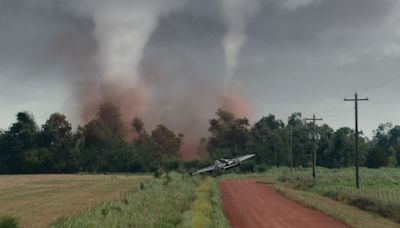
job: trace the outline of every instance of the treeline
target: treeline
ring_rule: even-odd
[[[254,153],[258,155],[243,168],[247,170],[253,170],[256,164],[260,166],[289,166],[291,159],[294,166],[311,167],[312,155],[311,124],[304,121],[300,113],[293,113],[285,123],[271,114],[251,125],[247,118],[237,118],[231,113],[222,110],[218,110],[215,117],[209,121],[209,137],[200,140],[197,155],[203,161],[182,161],[179,152],[183,142],[184,135],[176,133],[161,124],[148,133],[141,119],[136,117],[132,121],[129,129],[124,128],[119,108],[111,103],[105,103],[100,106],[96,118],[73,131],[71,125],[63,114],[58,113],[52,114],[43,126],[39,127],[31,114],[24,112],[18,112],[16,121],[6,131],[0,131],[0,174],[31,173],[121,172],[153,172],[161,169],[168,170],[175,170],[192,171],[205,165],[211,164],[213,160],[221,157],[230,158],[249,153]],[[400,166],[400,127],[387,123],[379,126],[371,140],[361,134],[359,142],[361,165],[375,168],[385,166]],[[354,165],[354,131],[346,127],[335,130],[324,124],[317,128],[320,138],[317,149],[317,165],[331,168],[348,167]]]
[[[221,110],[216,113],[216,118],[210,120],[210,126],[209,131],[211,135],[208,141],[208,149],[211,158],[215,159],[221,157],[234,157],[244,153],[256,153],[256,163],[272,166],[289,166],[292,159],[293,166],[300,166],[307,167],[312,165],[312,142],[310,135],[312,131],[312,123],[306,123],[302,117],[301,113],[295,113],[291,114],[286,123],[278,119],[272,114],[262,118],[251,126],[247,118],[237,118],[231,113]],[[379,126],[371,140],[361,134],[359,141],[360,157],[360,164],[367,167],[376,168],[384,166],[396,166],[400,165],[400,127],[387,123]],[[328,124],[323,124],[317,128],[320,138],[317,143],[317,165],[332,168],[336,168],[354,166],[355,162],[354,150],[355,146],[355,131],[347,127],[340,128],[335,131]]]
[[[12,124],[8,130],[0,132],[0,173],[65,173],[88,172],[152,172],[158,169],[163,161],[175,160],[180,159],[179,150],[183,142],[183,135],[175,133],[162,124],[158,125],[150,134],[146,132],[143,122],[138,118],[132,119],[131,129],[127,132],[123,125],[119,108],[111,103],[105,103],[100,106],[95,119],[73,131],[71,125],[63,114],[56,113],[51,115],[42,127],[38,127],[32,115],[26,112],[18,112],[16,122]]]

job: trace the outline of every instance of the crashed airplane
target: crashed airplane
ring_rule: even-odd
[[[223,158],[216,160],[214,164],[208,167],[203,168],[191,174],[197,174],[214,171],[222,171],[236,166],[241,164],[244,160],[246,160],[255,156],[255,154],[248,154],[236,158],[230,159],[225,159]]]

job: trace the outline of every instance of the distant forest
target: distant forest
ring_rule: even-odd
[[[182,161],[179,152],[184,140],[184,135],[176,133],[161,124],[149,133],[140,118],[134,118],[131,123],[131,130],[127,133],[123,126],[121,115],[118,107],[111,103],[104,103],[99,108],[96,118],[74,131],[65,116],[59,113],[52,114],[43,126],[39,127],[34,120],[33,115],[27,112],[21,112],[16,115],[16,121],[6,131],[0,131],[0,174],[45,173],[66,173],[89,172],[97,173],[118,172],[153,172],[161,170],[175,170],[188,171],[211,163],[214,159],[222,157],[231,158],[242,154],[253,153],[257,155],[253,161],[249,161],[245,167],[248,171],[253,171],[258,168],[273,166],[288,166],[292,156],[293,166],[298,167],[307,167],[312,165],[312,142],[309,137],[313,126],[303,120],[301,113],[293,113],[288,119],[286,123],[271,114],[262,118],[252,126],[247,118],[236,118],[232,113],[222,110],[218,110],[215,117],[209,121],[209,137],[200,140],[197,155],[199,159],[191,161]],[[360,139],[360,164],[367,167],[376,168],[384,166],[400,166],[400,126],[393,126],[390,122],[379,126],[374,132],[373,138],[369,139],[361,134]],[[320,136],[317,151],[317,165],[332,168],[348,167],[354,165],[354,130],[347,127],[334,130],[326,123],[316,128]]]

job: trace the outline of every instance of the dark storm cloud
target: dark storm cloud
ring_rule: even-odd
[[[219,19],[217,4],[215,0],[206,0],[204,1],[190,1],[183,10],[162,18],[146,46],[141,64],[141,69],[143,73],[143,80],[154,89],[157,99],[159,112],[162,113],[161,121],[169,124],[172,128],[187,132],[198,137],[206,134],[208,120],[219,106],[222,84],[222,76],[224,72],[224,58],[221,45],[221,39],[224,30]],[[184,118],[176,118],[184,115]]]
[[[295,10],[278,10],[273,3],[265,4],[264,11],[252,20],[249,30],[249,40],[242,53],[241,58],[242,67],[239,74],[242,81],[256,81],[255,87],[251,86],[251,90],[259,90],[261,86],[269,88],[270,95],[278,93],[282,88],[287,88],[287,95],[280,94],[280,98],[300,101],[306,99],[318,99],[323,91],[326,95],[331,96],[338,92],[345,92],[339,87],[346,87],[350,92],[355,89],[369,88],[384,77],[386,79],[394,76],[392,58],[398,60],[398,57],[380,56],[386,60],[380,61],[376,60],[378,53],[371,52],[382,52],[385,45],[393,39],[397,39],[392,28],[385,28],[388,16],[394,14],[393,10],[398,5],[398,1],[360,1],[356,0],[348,1],[335,0],[337,1],[320,1],[315,4]],[[379,74],[380,78],[373,74],[377,72],[377,64],[386,69],[385,74]],[[355,78],[359,80],[356,84],[351,80]],[[300,92],[303,96],[297,96]]]
[[[248,39],[239,56],[239,66],[234,79],[242,90],[256,106],[255,118],[270,112],[276,113],[282,118],[297,110],[307,113],[320,112],[336,127],[351,124],[351,104],[343,106],[341,102],[343,96],[350,96],[357,90],[372,97],[380,97],[379,91],[391,84],[397,83],[398,64],[400,59],[399,44],[399,33],[400,21],[395,17],[399,12],[399,2],[394,0],[377,1],[373,0],[349,0],[324,1],[306,1],[302,6],[294,2],[282,6],[280,1],[261,1],[262,9],[249,23],[247,30]],[[154,55],[159,57],[144,58],[144,62],[162,61],[168,70],[159,69],[166,80],[166,85],[177,82],[171,78],[197,77],[196,72],[207,71],[202,77],[210,74],[218,84],[223,73],[221,45],[218,41],[225,32],[221,18],[209,12],[197,13],[188,6],[184,11],[166,18],[160,25],[146,49],[146,57]],[[174,70],[175,61],[186,66],[198,65],[198,69],[189,71]],[[215,9],[209,2],[196,1],[197,7]],[[367,106],[369,115],[375,115],[379,112],[373,109],[374,101]],[[378,125],[379,120],[369,121],[368,132]],[[347,122],[342,120],[343,116],[337,117],[337,109],[342,113],[347,113],[349,117]],[[209,40],[204,37],[216,37]],[[392,122],[397,119],[387,118]],[[181,60],[177,55],[184,56]]]
[[[0,1],[0,27],[1,31],[0,42],[0,64],[13,68],[30,68],[40,70],[45,70],[50,67],[62,67],[68,64],[72,59],[80,56],[85,57],[94,49],[95,42],[91,34],[94,26],[90,18],[78,17],[74,10],[67,5],[62,1],[38,0],[40,1]],[[27,77],[30,75],[20,75]]]
[[[400,124],[400,120],[393,113],[399,112],[390,98],[400,96],[397,90],[400,55],[400,4],[397,0],[260,0],[260,9],[247,22],[246,32],[247,38],[239,53],[238,64],[232,81],[255,106],[253,120],[272,112],[284,119],[292,112],[301,111],[308,115],[313,112],[320,113],[328,123],[336,127],[343,125],[352,125],[352,105],[341,103],[343,96],[351,96],[355,90],[371,97],[371,102],[364,104],[366,131],[370,132],[383,119]],[[24,1],[0,0],[0,105],[9,107],[0,116],[4,121],[0,123],[1,128],[7,127],[17,109],[33,109],[42,120],[53,111],[60,111],[76,115],[75,104],[77,91],[85,90],[100,73],[98,56],[101,43],[96,35],[97,25],[90,6],[97,5],[96,1],[60,1],[54,0]],[[180,128],[189,128],[192,121],[205,122],[219,105],[216,99],[223,88],[225,69],[223,38],[227,30],[219,1],[211,0],[198,1],[190,0],[184,7],[161,15],[147,42],[140,57],[140,76],[146,85],[154,91],[161,118]],[[188,122],[182,127],[175,117],[176,113],[183,110],[194,115],[181,121]],[[140,6],[146,5],[145,1],[136,0]],[[382,110],[387,114],[386,118],[381,115]]]
[[[64,109],[64,105],[74,92],[72,86],[83,72],[90,74],[96,69],[94,65],[93,58],[96,48],[96,44],[92,34],[94,26],[93,21],[87,17],[79,16],[74,9],[63,1],[53,0],[21,1],[1,0],[0,5],[0,102],[6,109],[1,114],[2,120],[1,127],[6,128],[12,120],[15,113],[22,110],[32,110],[41,123],[51,112],[64,111],[73,115],[72,107],[68,104],[68,108]]]

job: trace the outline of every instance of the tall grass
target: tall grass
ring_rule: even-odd
[[[387,168],[383,169],[368,169],[364,168],[360,169],[361,181],[360,189],[356,189],[354,184],[355,180],[354,169],[350,168],[344,169],[332,169],[318,168],[316,183],[310,176],[311,169],[298,169],[292,174],[285,169],[274,173],[278,180],[290,184],[297,189],[309,191],[341,201],[357,207],[361,209],[373,212],[380,214],[397,222],[400,222],[400,170]]]
[[[195,196],[195,187],[200,183],[200,178],[176,173],[165,174],[158,178],[155,178],[140,185],[140,187],[132,190],[117,200],[104,203],[74,218],[62,219],[51,227],[147,227],[178,227],[182,226],[183,219],[186,211],[190,210],[191,204]]]
[[[209,227],[216,228],[228,228],[229,226],[223,214],[220,196],[216,180],[210,177],[205,177],[202,182],[196,189],[195,193],[195,199],[192,204],[191,210],[187,212],[186,220],[184,223],[184,227],[199,228],[205,228]]]
[[[191,227],[194,228],[203,228],[210,227],[211,223],[212,205],[209,199],[211,194],[211,188],[212,178],[208,177],[200,184],[200,185],[196,190],[196,198],[192,206],[192,210]]]
[[[213,179],[215,180],[212,183],[210,200],[213,207],[212,220],[212,222],[211,227],[216,228],[228,228],[230,227],[224,215],[221,199],[219,189],[217,185],[217,180]]]

